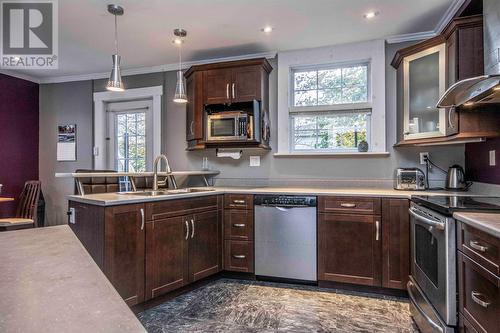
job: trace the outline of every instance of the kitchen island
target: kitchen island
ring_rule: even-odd
[[[146,332],[143,327],[95,263],[69,227],[65,225],[0,233],[0,332]]]

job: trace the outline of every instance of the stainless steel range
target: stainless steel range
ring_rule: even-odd
[[[413,318],[422,332],[454,332],[457,321],[456,229],[456,223],[452,216],[453,212],[458,210],[469,211],[500,211],[500,198],[485,197],[447,196],[442,197],[432,196],[414,196],[412,200],[409,213],[411,217],[411,275],[407,287],[410,298],[410,307]]]

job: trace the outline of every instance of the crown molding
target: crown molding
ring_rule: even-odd
[[[269,52],[265,52],[228,57],[214,58],[205,60],[186,62],[182,63],[182,69],[187,69],[194,65],[200,65],[218,62],[244,60],[256,58],[262,58],[271,59],[276,57],[278,51],[273,51]],[[41,84],[57,83],[77,81],[104,79],[109,78],[109,72],[104,72],[100,73],[96,73],[77,75],[72,75],[42,78],[38,79]],[[170,64],[167,64],[155,66],[145,67],[126,69],[121,72],[122,76],[126,76],[161,72],[178,70],[179,66],[178,63],[174,63]]]
[[[41,83],[39,78],[35,77],[20,73],[15,71],[7,70],[0,69],[0,74],[2,74],[20,79],[26,80],[32,82],[39,84]]]
[[[430,31],[413,33],[396,35],[387,37],[386,40],[388,44],[398,43],[428,39],[436,36],[440,34],[461,7],[467,0],[454,0],[443,15],[434,29]]]
[[[415,41],[433,38],[437,35],[435,31],[434,30],[430,31],[405,34],[390,36],[386,38],[387,43],[391,44],[395,43],[399,43],[411,41]]]

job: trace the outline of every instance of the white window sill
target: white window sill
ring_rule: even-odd
[[[390,152],[291,152],[289,153],[274,153],[273,156],[278,158],[283,157],[342,157],[386,157],[390,156]]]

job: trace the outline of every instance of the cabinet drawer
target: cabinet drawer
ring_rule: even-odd
[[[224,231],[225,239],[240,240],[253,240],[254,230],[253,226],[254,224],[254,216],[253,211],[249,210],[241,210],[232,209],[224,211]]]
[[[459,333],[478,333],[476,329],[466,320],[462,314],[459,314]]]
[[[500,279],[465,255],[459,252],[459,300],[460,304],[459,309],[465,318],[475,327],[478,332],[498,332],[498,327],[500,327]]]
[[[248,210],[253,209],[253,195],[235,194],[227,194],[224,196],[225,208],[231,208],[246,209]]]
[[[500,275],[500,240],[494,237],[468,225],[461,222],[459,223],[458,242],[459,250],[461,251],[478,263],[498,276]]]
[[[167,200],[163,201],[153,202],[146,204],[146,218],[148,221],[167,218],[177,216],[190,214],[202,211],[218,209],[218,197],[214,195],[212,196],[205,196],[186,199]]]
[[[318,206],[318,210],[321,212],[331,212],[347,214],[370,214],[379,215],[381,212],[381,202],[380,198],[351,197],[319,197]]]
[[[225,261],[224,265],[225,270],[230,271],[254,273],[254,242],[241,241],[225,240]]]

